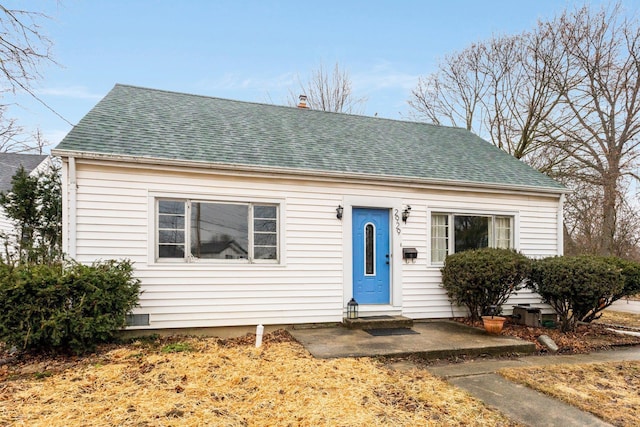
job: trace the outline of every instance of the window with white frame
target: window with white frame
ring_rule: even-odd
[[[171,260],[182,259],[186,261],[195,260],[237,260],[277,262],[279,258],[279,227],[278,214],[279,208],[277,204],[217,202],[209,201],[164,199],[157,199],[157,248],[156,257],[160,260]]]
[[[442,263],[448,254],[486,247],[509,248],[513,247],[513,217],[508,216],[441,213],[432,213],[431,218],[431,263]]]

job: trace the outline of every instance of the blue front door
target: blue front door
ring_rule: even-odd
[[[353,294],[353,298],[360,304],[390,304],[390,263],[389,240],[389,210],[383,209],[359,208],[353,208]]]

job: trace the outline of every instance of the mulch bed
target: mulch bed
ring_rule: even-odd
[[[597,324],[596,323],[579,325],[575,331],[563,333],[558,329],[525,326],[511,323],[507,320],[502,331],[501,335],[511,336],[535,343],[539,354],[545,354],[549,351],[537,341],[540,335],[547,335],[554,341],[559,348],[558,354],[572,354],[587,353],[600,350],[607,350],[612,348],[621,346],[640,345],[640,337],[619,334],[609,330],[607,325]],[[456,321],[472,326],[483,328],[481,321],[473,324],[466,318],[455,318]]]

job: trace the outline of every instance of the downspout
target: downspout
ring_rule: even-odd
[[[563,214],[563,209],[565,197],[565,194],[561,194],[559,201],[558,207],[557,220],[557,255],[562,256],[564,253],[564,237]]]
[[[68,245],[69,243],[68,254],[71,259],[75,259],[77,255],[77,250],[76,246],[77,242],[77,191],[76,168],[75,157],[69,157],[69,169],[68,173],[69,177],[69,198],[68,217],[69,237]]]

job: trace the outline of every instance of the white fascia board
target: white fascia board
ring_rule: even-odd
[[[128,156],[109,154],[63,150],[52,150],[53,155],[63,157],[74,157],[78,159],[102,161],[111,161],[156,167],[166,166],[184,168],[194,168],[224,172],[229,174],[246,175],[258,174],[285,175],[289,178],[301,177],[301,179],[326,181],[329,179],[341,182],[352,180],[356,181],[379,182],[394,186],[405,187],[435,187],[439,189],[446,189],[505,193],[503,192],[527,193],[533,195],[547,194],[560,196],[571,191],[565,188],[540,187],[519,185],[486,183],[467,181],[428,179],[409,177],[369,174],[353,172],[339,172],[266,166],[257,166],[241,164],[228,164],[157,158],[138,156]]]

